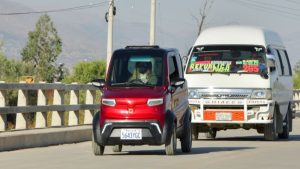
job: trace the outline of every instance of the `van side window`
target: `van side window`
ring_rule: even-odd
[[[284,51],[285,50],[279,50],[280,57],[282,61],[282,63],[284,67],[284,73],[283,74],[287,76],[291,75],[290,68],[288,62],[288,60],[286,59],[288,59]]]
[[[282,51],[285,53],[283,53],[286,59],[288,68],[289,72],[288,70],[289,73],[286,75],[292,76],[292,70],[291,66],[288,55],[286,50]]]
[[[276,53],[278,57],[280,63],[281,71],[281,75],[284,75],[285,74],[284,70],[284,66],[283,63],[282,58],[278,49],[276,49]]]
[[[169,71],[169,78],[171,82],[173,80],[179,78],[179,74],[178,67],[176,61],[176,57],[174,56],[170,57],[169,57],[168,61],[169,69],[168,67]]]

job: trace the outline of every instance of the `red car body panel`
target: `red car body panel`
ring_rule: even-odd
[[[166,88],[164,87],[133,87],[127,88],[121,87],[123,88],[106,88],[102,91],[104,92],[102,97],[106,99],[115,99],[117,105],[113,106],[101,105],[101,116],[100,127],[103,127],[104,121],[111,120],[139,120],[137,121],[146,120],[158,120],[161,127],[164,125],[164,120],[165,116],[164,112],[166,112],[166,104],[167,94],[165,94]],[[164,103],[160,105],[156,106],[148,106],[147,103],[148,99],[157,99],[160,98],[164,98]]]

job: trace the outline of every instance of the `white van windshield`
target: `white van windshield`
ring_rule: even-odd
[[[189,63],[185,73],[258,73],[266,70],[266,51],[264,47],[260,46],[234,46],[228,45],[226,46],[198,46],[194,48],[190,56]]]

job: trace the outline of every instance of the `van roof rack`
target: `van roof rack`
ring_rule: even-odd
[[[153,45],[145,46],[147,45],[143,46],[126,46],[125,49],[130,49],[143,48],[147,49],[152,48],[161,48],[157,45]]]

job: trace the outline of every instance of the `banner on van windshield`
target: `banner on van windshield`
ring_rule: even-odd
[[[230,72],[231,62],[232,61],[196,61],[198,62],[191,63],[189,66],[189,72]]]
[[[240,61],[195,61],[190,63],[187,72],[188,70],[188,73],[198,72],[202,72],[221,73],[237,72],[242,71],[240,72],[258,73],[259,71],[259,66],[260,68],[259,60],[242,60]]]

